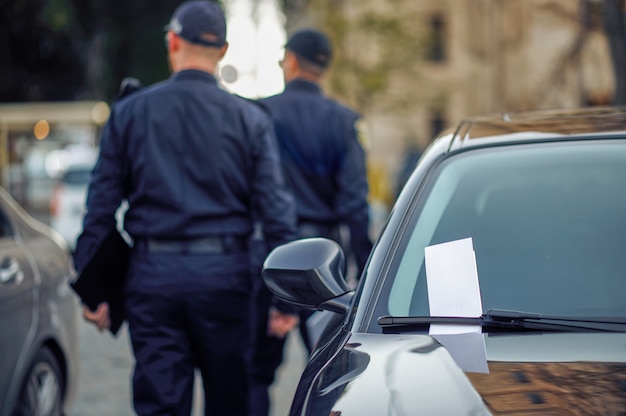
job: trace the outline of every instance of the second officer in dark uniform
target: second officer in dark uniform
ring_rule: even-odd
[[[195,367],[199,368],[203,379],[206,415],[248,415],[248,375],[251,341],[249,310],[253,285],[246,244],[252,229],[253,216],[263,224],[263,232],[271,247],[292,239],[295,231],[295,214],[293,200],[284,183],[270,120],[257,106],[220,89],[213,74],[226,51],[226,23],[222,9],[212,1],[197,0],[181,4],[174,13],[166,35],[168,55],[173,73],[169,80],[140,90],[116,102],[102,136],[100,154],[89,189],[83,231],[77,243],[75,265],[79,272],[115,223],[115,212],[124,198],[129,202],[123,227],[134,240],[125,290],[126,316],[136,362],[133,377],[134,408],[138,415],[190,415]],[[83,310],[85,317],[103,329],[109,325],[107,305],[102,303],[96,311]]]
[[[359,114],[323,94],[320,83],[331,61],[332,49],[326,34],[316,30],[304,29],[293,34],[286,43],[284,59],[280,62],[286,84],[283,93],[260,100],[272,116],[284,170],[296,201],[299,237],[326,237],[341,243],[340,227],[345,226],[349,231],[349,244],[343,248],[354,257],[358,272],[362,270],[372,247],[368,232],[369,224],[368,188],[365,155],[358,133]],[[257,307],[257,337],[253,371],[253,399],[255,415],[266,415],[268,406],[267,388],[273,382],[275,370],[281,362],[284,343],[284,334],[290,327],[284,312],[276,309],[271,296],[261,287]],[[299,313],[301,333],[306,346],[311,349],[304,323],[312,311],[304,310]],[[270,329],[269,336],[265,329],[267,325]]]

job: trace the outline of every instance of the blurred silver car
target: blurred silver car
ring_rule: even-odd
[[[68,246],[60,235],[47,226],[30,217],[4,189],[0,188],[0,416],[33,415],[58,415],[67,414],[75,389],[74,382],[77,376],[78,334],[80,319],[79,304],[68,284],[73,272]]]
[[[71,165],[67,168],[55,186],[51,200],[50,215],[50,225],[55,230],[64,238],[69,246],[70,250],[74,250],[78,236],[82,230],[82,222],[86,207],[86,202],[87,190],[94,164],[92,163],[81,163]]]

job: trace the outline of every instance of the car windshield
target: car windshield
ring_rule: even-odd
[[[377,315],[410,316],[429,315],[429,302],[426,283],[424,250],[427,246],[472,237],[476,260],[483,310],[496,309],[527,311],[558,316],[626,316],[626,222],[623,217],[626,212],[626,146],[623,142],[606,140],[517,145],[504,146],[461,153],[442,162],[420,195],[421,201],[415,207],[389,273],[383,296],[377,308]]]

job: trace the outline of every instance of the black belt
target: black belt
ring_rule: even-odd
[[[247,240],[241,237],[229,236],[218,236],[214,237],[207,237],[192,239],[179,240],[148,238],[139,238],[134,241],[134,246],[137,250],[150,253],[173,254],[196,254],[225,253],[244,252],[247,248]]]

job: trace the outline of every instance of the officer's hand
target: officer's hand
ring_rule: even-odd
[[[109,307],[108,303],[100,303],[98,307],[95,312],[90,310],[87,306],[83,306],[82,310],[84,319],[95,324],[100,332],[110,327]]]
[[[274,336],[280,338],[284,338],[290,330],[294,328],[298,324],[299,320],[298,316],[289,314],[283,313],[278,310],[274,308],[270,308],[268,320],[268,327],[267,332],[269,336]]]

